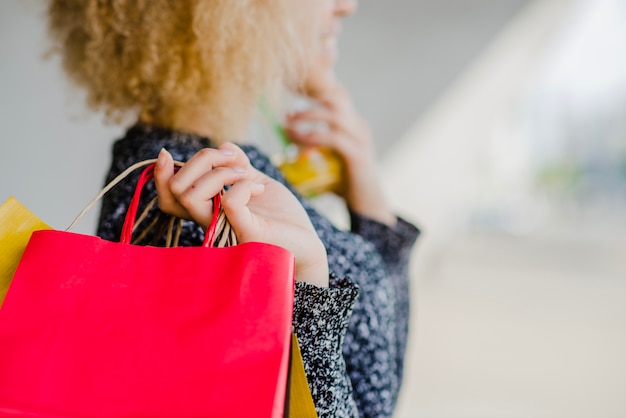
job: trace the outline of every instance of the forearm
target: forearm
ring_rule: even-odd
[[[358,161],[354,162],[346,159],[346,175],[347,185],[345,195],[346,204],[351,212],[361,215],[391,227],[395,226],[396,222],[396,217],[388,206],[374,162],[364,163]]]

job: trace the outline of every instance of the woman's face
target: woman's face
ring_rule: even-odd
[[[308,91],[315,90],[323,87],[326,82],[333,77],[333,70],[338,57],[338,44],[337,39],[341,31],[341,20],[346,17],[352,14],[357,9],[358,0],[320,0],[319,5],[321,17],[321,30],[319,36],[319,44],[308,76],[305,82],[305,89]]]

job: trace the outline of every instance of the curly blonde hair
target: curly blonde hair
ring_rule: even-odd
[[[177,129],[183,110],[190,107],[204,109],[214,128],[212,135],[217,140],[232,139],[233,133],[240,129],[242,109],[253,105],[260,95],[280,84],[297,85],[308,63],[304,53],[314,38],[313,25],[299,25],[304,20],[297,14],[312,16],[307,7],[312,1],[292,0],[50,0],[48,9],[49,31],[56,49],[61,53],[65,70],[73,81],[87,90],[87,101],[90,108],[105,111],[108,119],[119,122],[128,114],[139,114]]]

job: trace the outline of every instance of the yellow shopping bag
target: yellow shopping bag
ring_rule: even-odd
[[[292,418],[318,418],[312,397],[310,392],[301,354],[296,335],[292,333],[291,364],[291,377],[289,415]]]
[[[18,201],[15,198],[11,197],[0,206],[0,307],[3,302],[11,281],[21,257],[32,233],[37,230],[52,229],[42,221]]]

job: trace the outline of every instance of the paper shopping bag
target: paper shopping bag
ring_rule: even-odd
[[[38,231],[32,234],[0,313],[0,416],[44,417],[283,417],[289,362],[294,283],[294,257],[288,250],[268,244],[248,243],[226,248],[213,248],[215,217],[203,246],[170,248],[144,247],[130,244],[128,231],[132,231],[140,190],[151,174],[148,170],[142,176],[128,213],[121,242],[108,242],[97,237],[60,231]],[[219,195],[214,200],[219,206]]]
[[[317,414],[308,383],[297,338],[295,334],[292,337],[291,360],[290,376],[291,382],[290,388],[289,411],[290,418],[318,418]]]
[[[0,307],[2,306],[4,298],[23,252],[32,233],[37,230],[51,229],[41,220],[17,200],[11,197],[0,206]]]

